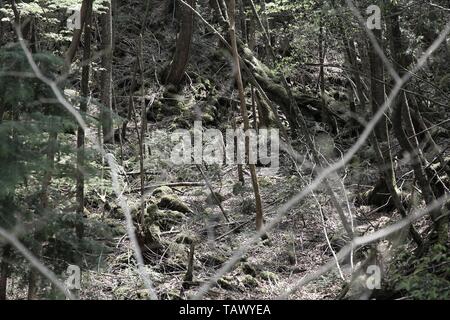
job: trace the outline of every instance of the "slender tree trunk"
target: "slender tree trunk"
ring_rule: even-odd
[[[141,84],[141,97],[142,101],[141,118],[141,125],[140,132],[138,132],[139,138],[139,156],[140,172],[141,194],[141,215],[142,219],[141,223],[143,227],[145,222],[144,220],[146,207],[145,200],[145,170],[144,166],[145,144],[145,134],[147,130],[146,108],[145,99],[144,76],[143,53],[143,39],[141,34],[139,38],[139,50],[138,54],[139,58],[139,68]]]
[[[11,254],[12,247],[8,244],[7,243],[5,246],[4,244],[2,258],[0,266],[0,300],[6,300],[7,298],[7,282],[9,274],[9,261]]]
[[[188,63],[194,27],[194,13],[188,8],[181,4],[179,7],[181,11],[181,20],[180,31],[177,37],[176,47],[174,56],[169,69],[165,82],[169,84],[178,85],[184,77],[185,71]],[[191,7],[195,7],[195,0],[188,0],[186,1]]]
[[[102,59],[102,66],[103,70],[101,76],[102,89],[101,92],[101,100],[102,104],[101,117],[103,137],[103,143],[114,143],[113,115],[112,110],[112,78],[113,40],[112,36],[113,32],[112,23],[112,18],[111,1],[106,2],[107,10],[101,17],[101,24],[102,48],[103,52]]]
[[[326,98],[325,93],[325,69],[324,65],[325,59],[325,42],[323,22],[323,18],[321,15],[320,20],[319,43],[319,58],[320,68],[319,73],[320,95],[322,104],[321,109],[321,114],[322,120],[329,124],[332,129],[335,127],[332,120],[331,116],[328,111]]]
[[[371,98],[372,112],[375,114],[384,103],[385,98],[384,81],[384,76],[383,61],[379,55],[376,51],[373,45],[371,45],[368,55],[369,55],[370,66],[371,76]],[[382,142],[386,140],[387,136],[387,120],[385,116],[377,125],[375,131],[378,139]],[[382,46],[382,30],[372,30],[380,46]]]
[[[38,209],[39,214],[44,215],[50,207],[49,198],[49,190],[53,174],[55,158],[57,148],[58,136],[56,132],[50,132],[47,147],[47,160],[49,164],[49,168],[44,173],[41,189],[40,202],[41,200],[39,211]],[[38,285],[40,279],[38,271],[32,267],[30,269],[28,281],[28,300],[33,300],[37,299]],[[44,240],[39,230],[34,230],[33,240],[34,242],[32,252],[39,261],[42,256],[42,244]]]
[[[235,15],[236,9],[235,0],[229,0],[228,4],[230,27],[229,33],[230,33],[231,44],[233,51],[233,56],[235,68],[235,76],[238,88],[239,93],[240,105],[241,113],[244,120],[244,130],[250,130],[250,125],[246,103],[245,98],[244,87],[241,74],[239,56],[237,46],[236,36],[235,29]],[[256,171],[256,164],[249,164],[249,168],[251,176],[254,193],[255,197],[256,211],[256,226],[258,231],[262,230],[263,224],[263,213],[261,196],[260,195],[258,179]]]
[[[85,133],[82,127],[79,125],[77,135],[77,188],[76,186],[77,194],[77,216],[76,233],[79,240],[83,239],[84,231],[84,222],[83,224],[85,198],[84,193],[84,185],[85,181],[84,176],[85,150]],[[84,37],[84,49],[83,58],[84,64],[82,68],[81,87],[81,92],[82,100],[80,106],[80,110],[82,114],[87,113],[87,108],[89,96],[90,61],[91,57],[91,34],[92,12],[92,1],[90,0],[89,1],[86,12],[86,17]]]
[[[90,0],[83,0],[80,11],[80,20],[81,24],[79,29],[75,29],[73,34],[71,43],[65,55],[66,68],[68,71],[78,49],[81,39],[82,35],[82,31],[85,23],[86,11],[89,4]]]

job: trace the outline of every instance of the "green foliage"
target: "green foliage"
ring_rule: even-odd
[[[94,220],[84,221],[85,235],[80,242],[75,231],[82,218],[75,212],[76,204],[73,194],[73,188],[76,175],[76,153],[73,134],[78,127],[72,116],[59,104],[50,88],[35,76],[22,50],[16,44],[0,50],[0,225],[9,230],[17,229],[22,231],[16,234],[24,244],[33,251],[37,248],[41,255],[46,258],[45,263],[58,273],[64,271],[69,263],[79,261],[77,257],[84,255],[83,262],[98,264],[98,256],[107,251],[107,243],[97,241],[112,238],[111,228],[107,225]],[[60,71],[60,60],[49,54],[41,53],[33,55],[34,60],[45,75],[51,78]],[[27,279],[28,265],[20,255],[11,258],[12,264],[16,266],[12,272],[20,278]],[[48,206],[43,206],[43,187],[46,175],[51,176],[51,183],[48,189]],[[87,150],[84,172],[87,181],[95,172],[90,164],[90,152]],[[50,148],[56,148],[54,157],[48,157]],[[88,184],[86,189],[88,193],[93,188]]]
[[[395,290],[402,292],[406,296],[415,299],[425,299],[430,300],[441,299],[445,300],[450,298],[450,255],[446,246],[434,245],[427,254],[419,259],[413,257],[406,251],[399,255],[396,262],[395,268],[392,273],[392,282]]]

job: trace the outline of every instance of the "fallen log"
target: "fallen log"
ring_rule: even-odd
[[[157,188],[166,186],[167,187],[202,187],[206,185],[205,183],[201,182],[176,182],[174,183],[165,183],[150,185],[144,187],[144,191],[155,189]],[[141,191],[141,188],[135,188],[130,190],[131,193]]]

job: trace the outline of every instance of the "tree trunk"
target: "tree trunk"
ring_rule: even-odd
[[[320,66],[319,75],[320,95],[321,103],[321,119],[325,122],[329,124],[330,128],[336,129],[333,123],[331,116],[328,111],[326,98],[325,95],[325,69],[324,65],[325,59],[325,42],[323,22],[323,18],[321,15],[320,20],[319,45],[319,62]]]
[[[371,79],[370,86],[371,84],[371,97],[372,111],[374,115],[384,103],[385,98],[384,81],[384,77],[383,60],[376,51],[373,45],[370,45],[369,55]],[[386,140],[387,136],[387,120],[385,116],[377,125],[375,131],[377,138],[382,142]],[[382,30],[372,30],[379,44],[382,46]]]
[[[9,274],[9,261],[11,254],[11,246],[8,244],[5,245],[4,244],[2,258],[0,266],[0,300],[6,300],[7,298],[7,282]]]
[[[113,46],[112,32],[113,34],[112,25],[112,16],[111,3],[107,1],[106,5],[108,8],[106,13],[101,16],[101,27],[102,45],[101,47],[103,51],[102,60],[102,66],[103,70],[101,74],[101,81],[102,85],[101,96],[102,107],[101,114],[101,118],[103,137],[103,143],[114,143],[114,138],[112,106],[112,64],[113,54],[112,50]]]
[[[246,131],[250,129],[250,124],[249,120],[247,107],[246,105],[244,87],[242,79],[240,67],[240,63],[238,51],[235,30],[235,0],[229,0],[228,5],[230,25],[230,30],[229,30],[231,42],[233,53],[235,76],[239,92],[240,106],[241,113],[244,121],[244,130]],[[249,164],[253,188],[255,197],[256,211],[256,227],[259,232],[263,227],[263,219],[262,202],[260,194],[259,187],[258,179],[256,171],[256,164]],[[246,142],[246,151],[248,148]]]
[[[83,222],[84,212],[84,173],[85,151],[85,133],[82,127],[78,127],[77,138],[77,184],[76,188],[77,192],[76,196],[78,205],[77,210],[77,216],[76,233],[79,240],[83,239],[84,231],[84,226]],[[81,87],[81,92],[82,100],[80,106],[80,110],[82,114],[87,113],[87,103],[89,95],[90,62],[91,56],[91,34],[92,12],[92,0],[89,0],[86,13],[86,17],[84,39],[84,47],[83,60],[85,63],[82,68]]]
[[[70,65],[72,62],[78,49],[81,40],[82,32],[85,22],[86,12],[87,8],[89,5],[90,0],[83,0],[80,11],[80,20],[81,24],[80,29],[75,29],[73,34],[71,43],[65,55],[66,69],[70,69]]]
[[[49,189],[53,174],[55,160],[55,156],[57,149],[58,136],[56,132],[50,132],[47,147],[47,160],[49,163],[49,168],[44,173],[41,188],[40,201],[41,201],[39,209],[37,210],[38,214],[45,214],[50,205],[49,200]],[[38,271],[31,266],[31,269],[29,273],[28,284],[28,300],[33,300],[37,299],[38,289],[38,285],[40,278]],[[40,260],[42,256],[42,244],[44,240],[39,230],[34,230],[34,243],[32,251],[36,258]]]
[[[181,11],[181,20],[180,31],[177,37],[176,47],[174,56],[169,69],[165,82],[168,84],[178,85],[184,77],[185,72],[188,62],[189,58],[194,26],[194,13],[188,8],[183,5],[178,6]],[[191,7],[195,7],[195,0],[188,0],[186,1]]]

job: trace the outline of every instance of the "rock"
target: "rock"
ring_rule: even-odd
[[[206,199],[206,203],[210,205],[217,205],[225,200],[224,196],[223,196],[219,193],[218,192],[214,192],[214,194],[212,193],[210,193]]]
[[[161,209],[167,209],[176,211],[184,213],[192,213],[192,212],[188,206],[183,202],[175,195],[163,195],[160,200],[157,206]]]
[[[258,281],[252,276],[247,274],[240,278],[240,280],[245,287],[252,288],[258,287],[259,285]]]
[[[214,210],[212,208],[206,207],[208,208],[205,208],[203,212],[205,216],[210,217],[214,214]]]
[[[265,280],[266,281],[277,282],[279,278],[278,277],[277,275],[272,272],[268,271],[262,271],[259,275],[261,279]]]
[[[183,244],[187,244],[196,243],[198,242],[198,238],[195,234],[191,233],[183,232],[176,237],[175,241],[178,243]]]
[[[152,192],[153,197],[154,196],[159,197],[163,195],[171,195],[173,194],[173,190],[170,187],[166,186],[162,186],[157,188]]]
[[[144,217],[144,223],[146,227],[147,227],[157,222],[158,218],[159,209],[157,205],[156,204],[152,204],[147,208],[146,213]]]
[[[252,264],[248,263],[244,263],[241,268],[244,274],[249,275],[253,277],[256,277],[257,273],[256,269]]]
[[[158,251],[162,249],[163,248],[160,242],[160,234],[161,232],[159,226],[155,225],[152,225],[145,228],[138,228],[141,230],[138,230],[137,235],[138,241],[140,245],[142,251],[147,251],[145,250],[150,249],[153,251]]]
[[[185,215],[182,213],[177,211],[167,210],[158,210],[157,217],[157,222],[156,220],[157,225],[161,227],[161,229],[166,230],[170,230],[171,227],[177,224],[179,224],[185,219]]]
[[[205,266],[212,267],[216,267],[220,266],[227,261],[227,258],[224,256],[220,254],[212,255],[214,254],[208,254],[206,255],[199,258],[199,259]]]
[[[234,286],[231,281],[234,280],[230,277],[223,277],[217,281],[217,284],[223,289],[228,290],[232,290],[235,288],[235,284]]]

